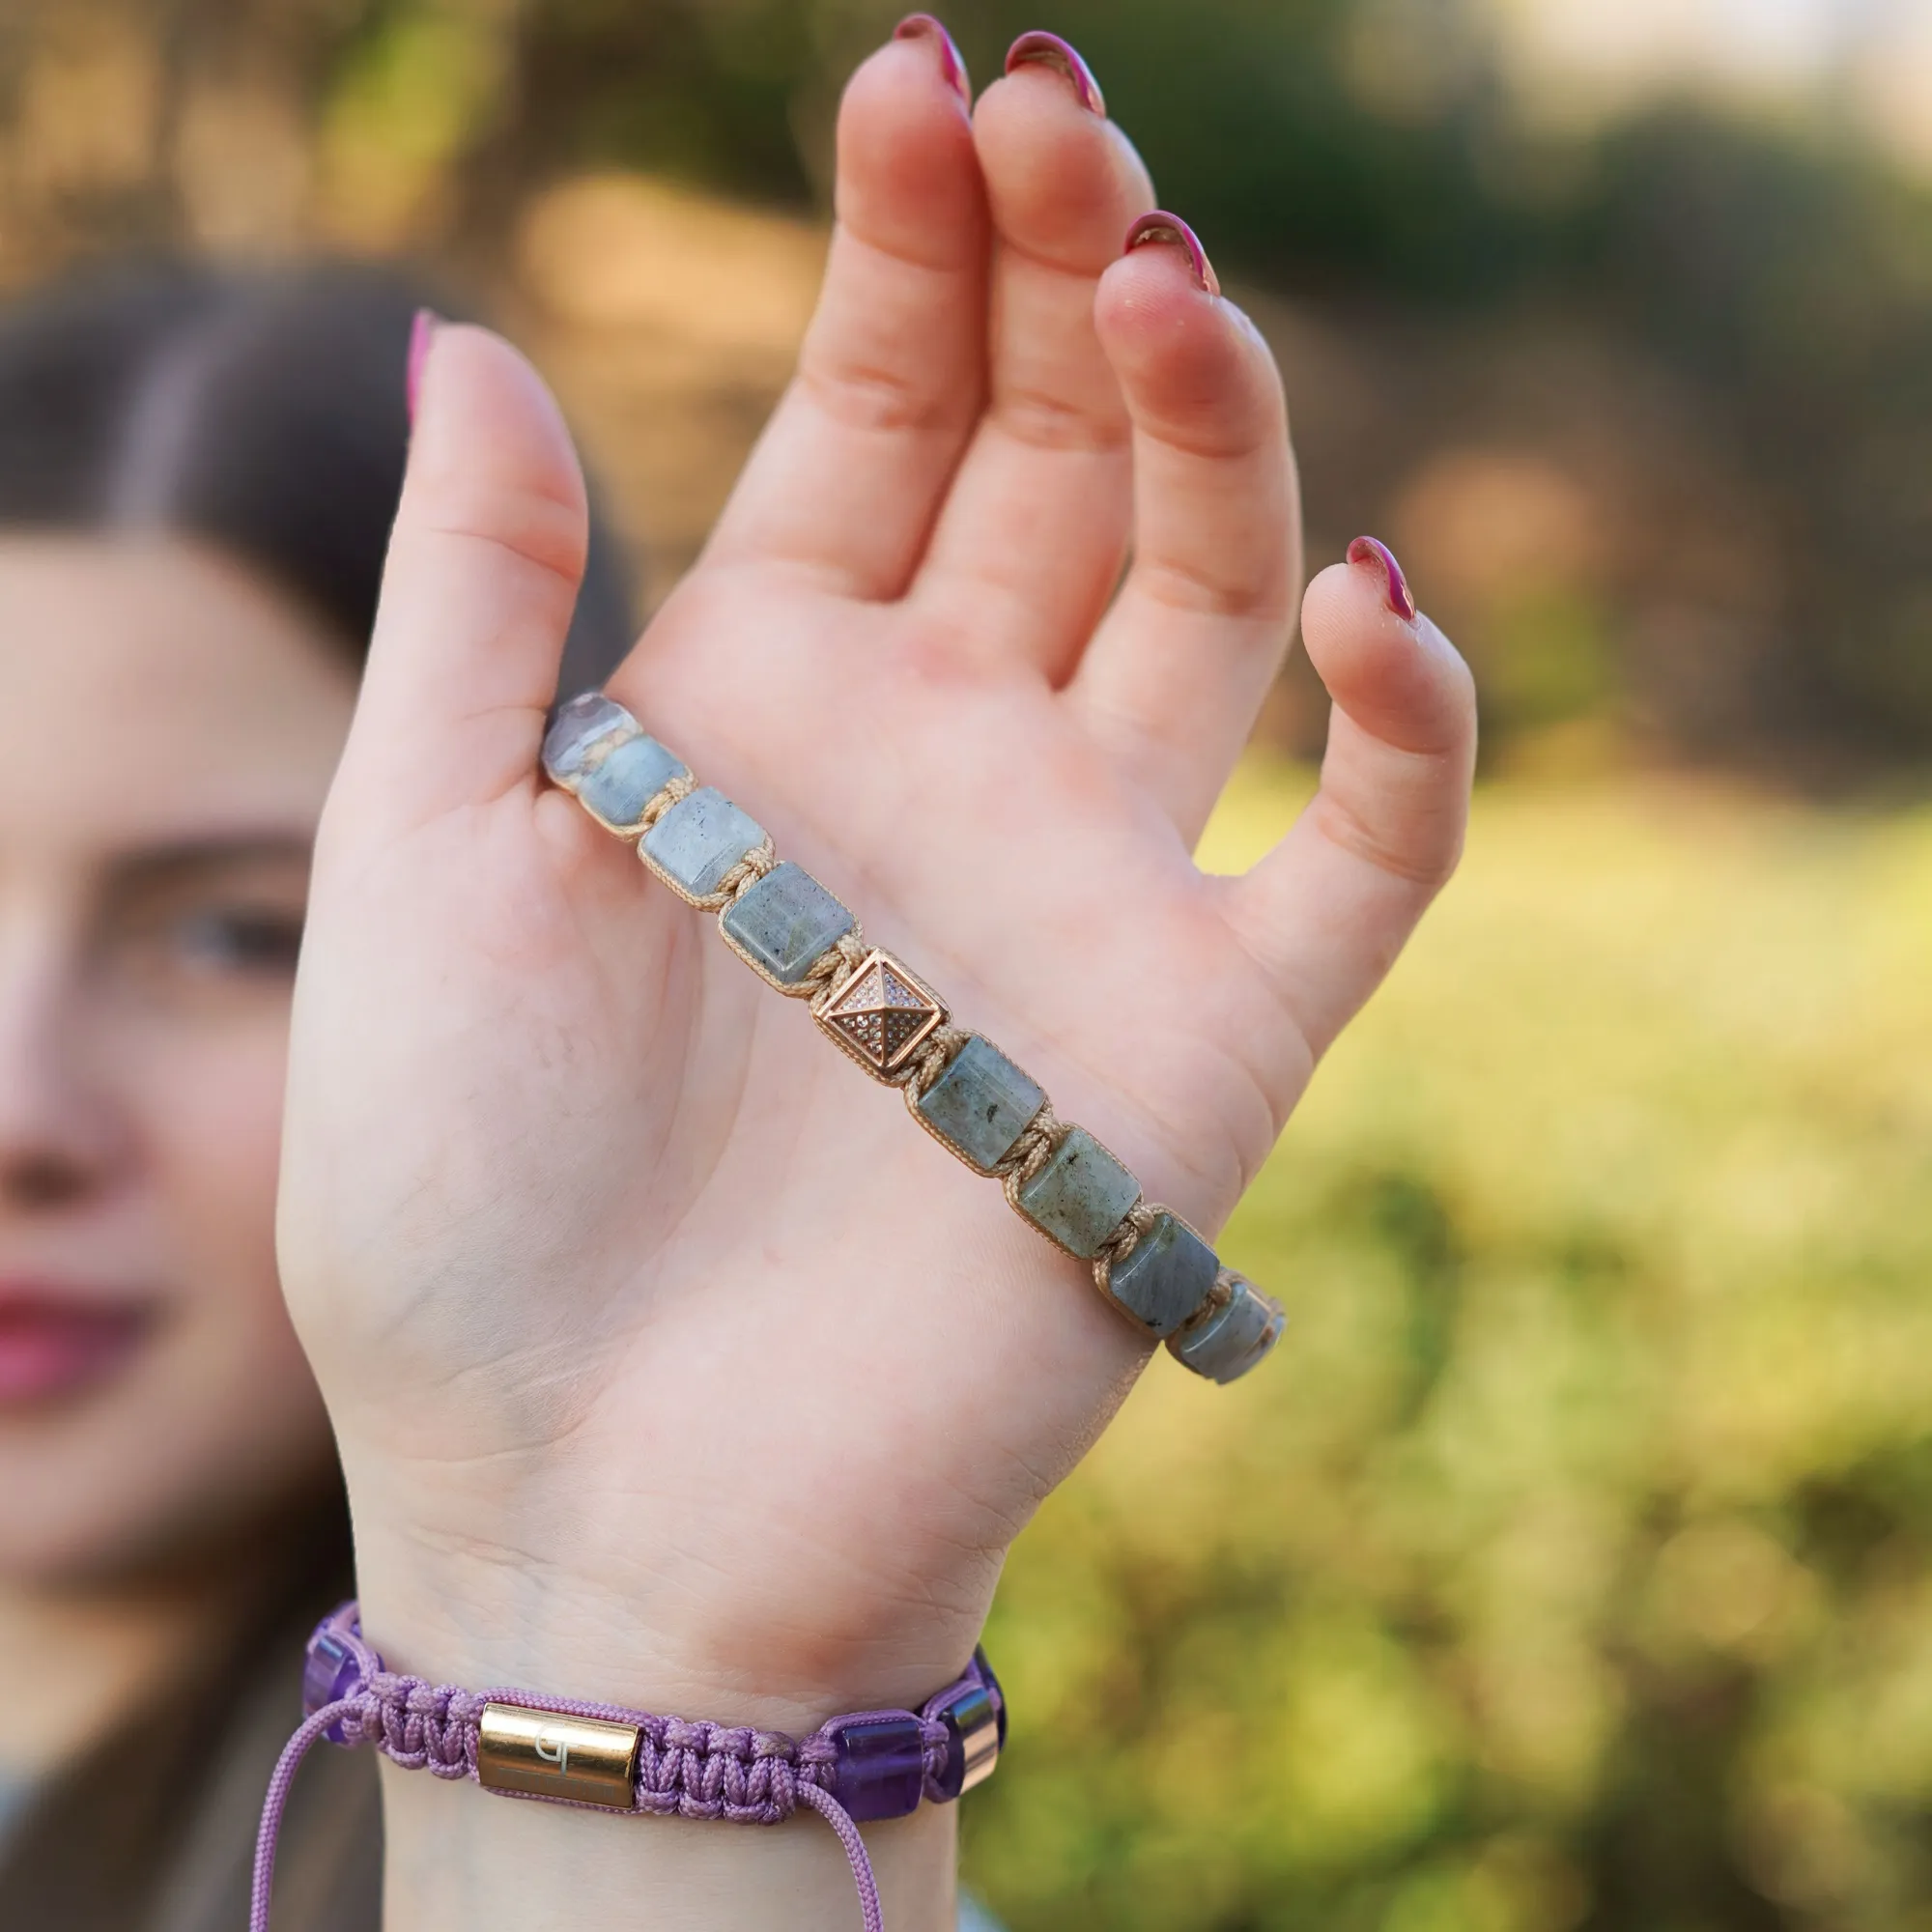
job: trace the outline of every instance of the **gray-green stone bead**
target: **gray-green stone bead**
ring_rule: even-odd
[[[733,867],[763,840],[764,829],[714,787],[703,787],[686,796],[662,816],[642,840],[641,850],[668,877],[693,898],[709,897]]]
[[[724,910],[721,924],[727,937],[781,987],[796,985],[815,959],[856,924],[853,914],[800,866],[788,861],[781,863]]]
[[[1040,1171],[1016,1192],[1018,1209],[1039,1229],[1082,1259],[1092,1259],[1139,1198],[1140,1189],[1135,1178],[1083,1128],[1071,1127]]]
[[[634,830],[641,819],[645,807],[672,779],[689,775],[683,763],[657,740],[644,734],[619,744],[578,781],[578,796],[584,806],[613,830]]]
[[[990,1172],[1010,1150],[1045,1100],[1043,1090],[987,1040],[974,1034],[917,1103],[921,1116],[980,1172]]]
[[[1216,1254],[1174,1214],[1162,1212],[1124,1260],[1109,1266],[1108,1291],[1124,1312],[1155,1337],[1169,1336],[1202,1308],[1220,1269]]]
[[[561,705],[545,738],[542,754],[544,767],[554,781],[567,784],[578,779],[610,744],[639,734],[640,727],[629,712],[598,692],[587,692]]]
[[[1168,1350],[1187,1368],[1221,1384],[1232,1382],[1256,1366],[1276,1345],[1285,1327],[1285,1314],[1278,1304],[1236,1276],[1235,1293],[1228,1304],[1195,1329],[1175,1334],[1167,1343]]]

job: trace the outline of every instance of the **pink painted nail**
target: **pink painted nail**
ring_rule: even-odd
[[[425,307],[417,310],[413,316],[408,353],[406,382],[406,398],[411,424],[414,422],[422,377],[439,322],[435,312]]]
[[[1083,106],[1103,119],[1107,112],[1100,87],[1083,57],[1066,42],[1054,34],[1036,30],[1021,35],[1009,50],[1004,71],[1009,73],[1024,64],[1041,64],[1055,69],[1068,79]]]
[[[1390,610],[1406,622],[1413,622],[1417,613],[1417,608],[1399,561],[1385,545],[1374,537],[1365,535],[1353,540],[1348,548],[1347,558],[1350,565],[1367,565],[1384,576],[1386,599]]]
[[[942,74],[970,110],[972,103],[971,84],[964,60],[950,33],[938,19],[927,14],[913,14],[901,20],[894,31],[894,40],[926,39],[934,42],[939,51]]]
[[[1128,231],[1122,252],[1130,252],[1149,243],[1178,244],[1187,256],[1197,285],[1205,292],[1217,297],[1221,293],[1218,278],[1196,234],[1183,219],[1167,212],[1156,210],[1140,216]]]

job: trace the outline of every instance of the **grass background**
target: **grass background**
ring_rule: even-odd
[[[1656,775],[1578,786],[1514,781],[1480,795],[1465,867],[1367,1013],[1337,1046],[1224,1243],[1233,1260],[1288,1299],[1290,1336],[1266,1371],[1224,1392],[1156,1365],[1097,1452],[1020,1540],[988,1638],[1015,1703],[1009,1761],[966,1812],[967,1877],[1014,1926],[1498,1932],[1796,1926],[1898,1932],[1932,1926],[1925,1810],[1932,1792],[1932,1297],[1924,1291],[1932,1244],[1932,811],[1833,813]],[[1313,775],[1259,757],[1243,769],[1203,853],[1220,870],[1249,863],[1306,798]]]

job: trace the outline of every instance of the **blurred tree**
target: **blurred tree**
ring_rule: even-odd
[[[1698,397],[1705,416],[1757,496],[1750,511],[1770,531],[1755,588],[1741,603],[1724,574],[1642,638],[1634,611],[1656,601],[1646,585],[1560,579],[1461,611],[1490,683],[1492,739],[1620,701],[1637,704],[1668,737],[1707,753],[1800,749],[1812,775],[1832,761],[1917,758],[1932,742],[1932,202],[1866,155],[1672,107],[1593,139],[1530,134],[1510,108],[1476,20],[1455,0],[1064,0],[1054,23],[1088,51],[1167,195],[1196,218],[1227,268],[1315,303],[1440,316],[1447,327],[1551,310],[1622,334]],[[822,195],[837,81],[894,17],[877,0],[687,0],[643,7],[604,0],[548,0],[519,16],[518,98],[474,154],[463,227],[476,241],[500,217],[506,185],[613,163],[682,175],[780,201]],[[961,24],[968,60],[983,78],[1033,14],[1014,0],[989,0]],[[1657,660],[1704,654],[1702,672]]]
[[[1578,330],[1622,343],[1679,397],[1675,434],[1626,435],[1619,480],[1570,450],[1549,489],[1592,505],[1587,568],[1553,565],[1442,602],[1485,676],[1491,746],[1577,716],[1617,715],[1704,754],[1779,758],[1807,778],[1925,756],[1932,721],[1932,199],[1844,144],[1673,107],[1591,136],[1531,132],[1514,107],[1474,0],[1064,0],[1054,23],[1086,48],[1169,198],[1196,218],[1225,268],[1342,324],[1356,345],[1363,387],[1400,393],[1408,434],[1399,443],[1344,436],[1314,480],[1313,524],[1325,544],[1410,506],[1421,544],[1455,526],[1463,550],[1508,551],[1515,523],[1508,492],[1479,494],[1492,520],[1420,488],[1436,445],[1474,476],[1588,437],[1581,397],[1554,409],[1491,372],[1485,422],[1458,404],[1472,368],[1445,345]],[[895,16],[877,0],[16,0],[0,19],[0,272],[18,278],[74,251],[141,242],[270,252],[317,239],[355,248],[421,251],[498,280],[515,212],[535,188],[583,169],[636,169],[797,208],[822,203],[838,80]],[[959,25],[981,79],[1032,15],[1015,0],[985,0]],[[1598,359],[1633,424],[1648,379]],[[1687,461],[1699,477],[1696,501],[1672,484]]]

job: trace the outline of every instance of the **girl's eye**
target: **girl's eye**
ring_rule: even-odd
[[[308,886],[307,851],[292,850],[286,855],[180,860],[134,869],[103,895],[95,954],[103,988],[136,1009],[214,1017],[230,1011],[253,1016],[286,1002],[301,939]]]
[[[172,938],[184,964],[194,971],[284,977],[293,974],[301,937],[301,920],[290,914],[270,909],[203,910],[186,916],[178,922]]]
[[[144,909],[110,929],[101,958],[106,982],[144,1009],[215,1015],[238,1008],[252,1012],[263,998],[284,999],[291,983],[302,931],[300,903],[282,904],[235,902]]]

